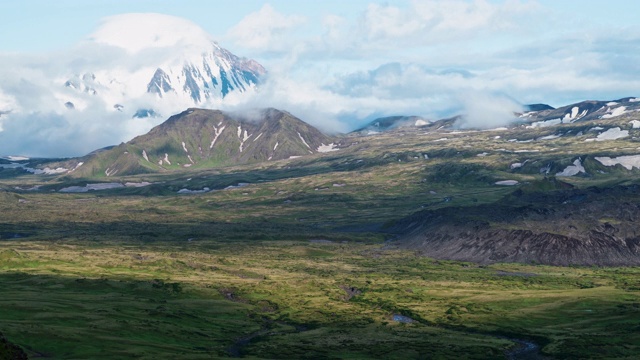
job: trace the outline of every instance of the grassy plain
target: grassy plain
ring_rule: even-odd
[[[540,345],[545,354],[558,358],[633,358],[638,355],[640,311],[640,269],[567,268],[509,264],[485,266],[428,259],[373,243],[313,241],[235,241],[195,240],[178,244],[116,244],[73,242],[8,241],[0,244],[1,293],[0,300],[0,323],[7,338],[25,348],[30,355],[58,358],[212,358],[230,356],[270,358],[500,358],[516,339],[529,339]],[[392,321],[396,313],[415,320],[411,323]]]

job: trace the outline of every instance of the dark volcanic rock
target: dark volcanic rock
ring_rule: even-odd
[[[556,109],[550,106],[551,105],[543,104],[527,104],[529,105],[525,105],[524,107],[526,111],[538,111],[549,110],[553,110]]]
[[[19,347],[7,341],[7,339],[0,332],[0,359],[7,360],[24,360],[28,359],[27,354]]]
[[[638,186],[607,189],[563,190],[546,193],[524,193],[520,191],[494,204],[471,207],[456,207],[421,211],[397,223],[393,230],[402,234],[396,244],[402,248],[416,249],[428,257],[483,263],[506,262],[535,263],[554,265],[581,265],[614,266],[640,265],[640,230],[637,226],[640,216]]]

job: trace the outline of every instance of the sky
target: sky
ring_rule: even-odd
[[[560,106],[588,99],[611,100],[628,96],[640,96],[640,23],[636,18],[640,10],[640,2],[617,0],[602,1],[568,0],[417,0],[395,1],[345,0],[302,1],[286,0],[199,1],[137,0],[26,0],[0,2],[0,154],[13,154],[70,156],[129,139],[157,123],[135,124],[105,116],[106,121],[95,121],[100,114],[90,113],[91,119],[69,118],[39,106],[46,100],[29,101],[26,94],[37,85],[37,76],[56,63],[57,72],[79,54],[79,46],[110,16],[129,13],[161,13],[186,19],[210,34],[223,47],[238,55],[255,59],[269,71],[268,95],[244,104],[282,107],[328,132],[346,132],[378,116],[397,115],[420,115],[431,119],[466,112],[469,125],[484,127],[499,125],[511,119],[511,112],[522,104],[541,103]],[[3,106],[9,110],[20,107],[23,113],[2,114]],[[22,73],[38,67],[38,72]],[[97,136],[81,136],[88,131]]]

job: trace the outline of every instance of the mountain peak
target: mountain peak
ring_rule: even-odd
[[[287,112],[273,108],[257,110],[245,113],[229,113],[218,110],[191,108],[171,117],[145,134],[137,137],[110,150],[97,154],[87,161],[84,166],[73,174],[77,176],[103,176],[124,175],[191,168],[208,168],[250,163],[280,160],[335,150],[335,140]]]

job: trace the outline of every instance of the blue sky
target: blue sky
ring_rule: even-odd
[[[265,4],[269,4],[276,10],[285,14],[297,14],[305,16],[318,27],[322,17],[332,14],[354,20],[360,17],[370,3],[385,4],[398,7],[408,7],[411,1],[330,0],[316,1],[276,0],[267,1],[257,0],[230,1],[226,0],[184,0],[180,1],[166,0],[138,0],[134,1],[116,0],[56,0],[26,0],[22,1],[0,1],[0,51],[39,51],[52,50],[73,45],[95,29],[100,20],[107,16],[133,12],[158,12],[186,18],[196,23],[215,36],[221,37],[232,27],[249,13],[259,11]],[[638,28],[637,16],[640,5],[635,2],[626,0],[609,0],[605,2],[600,0],[539,0],[528,2],[540,4],[548,16],[564,22],[567,26],[549,30],[558,35],[576,26],[586,30],[604,27],[616,29]],[[488,1],[488,3],[505,3],[505,1]]]
[[[347,131],[377,116],[401,114],[433,118],[480,109],[495,118],[497,112],[484,105],[491,104],[511,111],[509,104],[545,103],[560,106],[588,99],[609,100],[629,96],[640,96],[640,24],[637,20],[640,2],[617,0],[602,1],[500,0],[416,0],[394,1],[348,0],[298,1],[290,0],[180,1],[156,0],[26,0],[22,1],[0,1],[0,104],[20,102],[20,98],[6,89],[11,81],[13,90],[22,78],[14,64],[37,64],[39,71],[63,57],[71,65],[79,44],[90,36],[107,17],[132,12],[156,12],[187,19],[209,33],[224,47],[238,55],[256,59],[270,71],[270,81],[262,97],[246,104],[284,108],[326,130]],[[37,119],[44,127],[64,128],[60,117]],[[130,133],[112,133],[111,142],[126,141]],[[478,116],[477,125],[487,121],[487,116]]]

